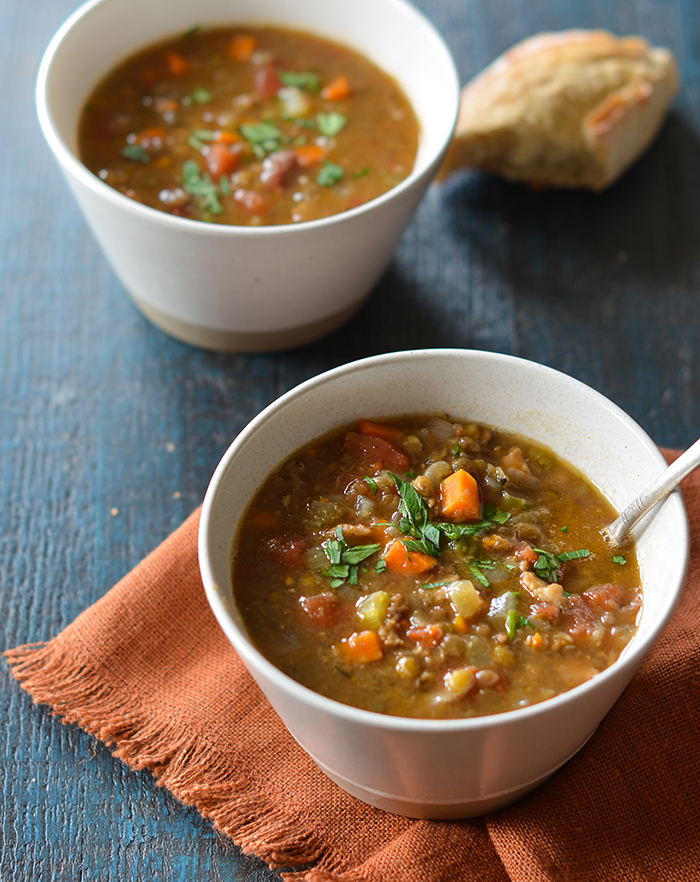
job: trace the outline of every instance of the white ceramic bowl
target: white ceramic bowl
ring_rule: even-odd
[[[326,774],[350,793],[379,808],[414,817],[457,818],[489,812],[509,804],[541,784],[582,747],[629,682],[665,626],[679,598],[687,571],[689,532],[683,497],[676,490],[638,532],[638,551],[645,605],[638,632],[613,666],[569,692],[529,707],[492,716],[460,720],[427,720],[392,717],[353,708],[312,692],[276,669],[252,645],[231,596],[231,541],[250,497],[276,464],[309,440],[360,417],[442,412],[512,430],[539,440],[587,474],[619,510],[667,465],[657,447],[638,425],[614,404],[581,382],[541,365],[504,355],[468,350],[427,350],[376,356],[335,369],[300,385],[266,408],[234,441],[215,472],[204,501],[199,538],[200,567],[209,602],[223,630],[293,736]]]
[[[47,48],[38,75],[36,99],[41,128],[93,232],[113,268],[141,310],[159,327],[186,342],[215,349],[239,351],[264,351],[300,345],[335,329],[358,309],[384,271],[425,190],[437,170],[453,132],[459,104],[459,79],[447,46],[427,19],[404,0],[129,0],[89,0],[64,23]],[[117,192],[86,169],[77,158],[77,128],[82,107],[97,82],[119,62],[140,48],[194,26],[232,23],[274,24],[315,33],[357,49],[400,82],[416,113],[422,131],[413,173],[395,188],[367,204],[329,218],[292,225],[260,227],[239,227],[204,223],[174,216],[142,205]]]

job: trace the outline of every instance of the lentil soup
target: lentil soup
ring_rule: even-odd
[[[115,189],[148,206],[191,219],[235,225],[276,225],[312,220],[343,212],[373,199],[392,188],[411,173],[417,151],[418,123],[408,100],[393,79],[356,51],[313,35],[271,27],[197,29],[145,49],[122,63],[99,84],[86,103],[79,126],[79,154],[86,167]]]
[[[279,466],[264,482],[245,513],[233,546],[232,578],[234,595],[253,643],[280,670],[317,692],[353,706],[393,715],[429,718],[469,717],[502,712],[537,703],[581,684],[609,666],[633,636],[641,610],[641,584],[634,546],[614,554],[600,533],[616,514],[592,482],[543,446],[519,436],[445,416],[416,416],[395,420],[362,420],[303,447]]]

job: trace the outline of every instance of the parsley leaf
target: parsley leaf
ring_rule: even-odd
[[[550,553],[537,548],[532,548],[539,556],[534,565],[534,570],[539,577],[551,581],[555,580],[557,571],[560,567],[562,563],[572,560],[590,556],[591,552],[587,549],[579,549],[575,551],[567,552],[560,554]]]
[[[123,147],[120,151],[120,155],[128,160],[140,162],[146,164],[151,161],[151,157],[141,146],[134,144]]]
[[[212,94],[209,90],[202,88],[197,88],[192,92],[190,96],[195,103],[200,104],[204,104],[210,102],[212,99]]]
[[[325,162],[318,175],[315,181],[321,186],[330,187],[340,182],[344,176],[344,171],[342,167],[336,164],[328,162]]]
[[[364,476],[364,479],[369,486],[372,490],[375,495],[377,494],[378,490],[378,486],[374,480],[368,476]]]
[[[321,134],[327,137],[332,137],[338,134],[347,124],[347,117],[336,111],[332,111],[328,113],[318,113],[316,117],[316,123]]]
[[[627,565],[627,558],[623,555],[616,555],[612,556],[612,562],[613,562],[619,565]]]
[[[219,200],[216,187],[209,174],[202,174],[198,163],[193,160],[189,160],[184,163],[182,168],[183,178],[183,189],[198,199],[202,210],[215,214],[222,213],[223,209]]]
[[[515,638],[517,629],[519,627],[529,627],[536,631],[535,625],[528,619],[518,613],[514,608],[508,611],[506,618],[505,628],[509,643]]]
[[[295,86],[299,88],[304,88],[312,92],[319,92],[321,83],[320,77],[316,73],[309,71],[301,72],[291,71],[279,72],[279,77],[282,83],[287,86]]]
[[[352,585],[358,585],[358,564],[380,550],[382,546],[378,544],[372,544],[353,546],[349,546],[343,535],[342,527],[338,525],[336,532],[337,539],[328,539],[323,544],[324,551],[331,565],[326,570],[321,570],[321,574],[333,579],[331,587],[337,587],[345,581]]]

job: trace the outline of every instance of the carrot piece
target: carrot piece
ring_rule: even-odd
[[[240,157],[234,153],[223,143],[216,142],[209,145],[205,155],[209,170],[214,180],[218,181],[221,176],[228,174],[235,170],[239,163]]]
[[[241,136],[237,133],[224,130],[216,130],[214,133],[214,141],[226,144],[231,144],[239,142],[241,140]]]
[[[321,146],[313,144],[307,144],[296,148],[295,152],[299,166],[304,167],[308,167],[323,160],[326,154],[326,150]]]
[[[374,631],[362,631],[360,632],[355,632],[342,642],[343,654],[348,661],[361,664],[365,664],[371,662],[381,659],[383,655],[382,645],[378,634]]]
[[[408,470],[409,462],[408,457],[391,443],[381,438],[348,431],[343,446],[344,451],[352,456],[358,462],[367,461],[373,463],[377,462],[382,463],[385,467],[400,470]]]
[[[228,52],[230,59],[238,61],[246,61],[250,60],[255,50],[256,44],[255,38],[251,35],[236,35],[230,42],[228,48]]]
[[[157,127],[153,127],[143,131],[138,134],[136,139],[138,144],[145,139],[149,139],[149,141],[155,138],[165,139],[166,133],[164,129]]]
[[[188,72],[190,68],[189,62],[182,56],[173,52],[168,52],[166,55],[166,59],[169,71],[172,76],[182,76]]]
[[[435,647],[442,639],[444,635],[443,629],[438,625],[433,624],[409,629],[406,633],[407,638],[424,649],[429,650]]]
[[[436,558],[421,552],[409,551],[403,541],[397,539],[391,542],[382,555],[388,570],[408,574],[419,574],[432,568],[437,562]]]
[[[478,486],[474,477],[463,469],[460,469],[444,479],[440,484],[440,512],[444,517],[457,522],[462,522],[477,519],[481,516],[481,509]]]
[[[276,516],[272,511],[266,510],[262,510],[255,515],[252,519],[252,523],[259,527],[268,528],[274,527],[276,524]]]
[[[325,99],[335,101],[344,99],[350,94],[350,86],[346,77],[342,76],[338,76],[326,85],[321,91],[321,96]]]
[[[403,431],[397,427],[383,424],[368,420],[359,420],[359,426],[360,432],[365,435],[369,435],[385,439],[391,441],[403,436]]]

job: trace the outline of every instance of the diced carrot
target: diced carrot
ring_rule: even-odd
[[[171,156],[165,155],[158,158],[155,163],[156,167],[161,168],[171,165],[173,161]]]
[[[375,436],[389,441],[397,439],[403,436],[403,431],[397,427],[383,424],[368,420],[359,420],[359,426],[360,432],[365,435]]]
[[[382,645],[378,634],[374,631],[353,632],[341,645],[343,654],[348,661],[361,664],[369,663],[381,659],[383,655]]]
[[[255,38],[251,35],[236,35],[230,42],[228,48],[228,52],[230,59],[238,61],[246,61],[250,60],[255,50],[256,44]]]
[[[295,152],[299,166],[304,167],[308,167],[323,160],[326,154],[326,150],[321,146],[313,144],[307,144],[296,148]]]
[[[177,53],[169,52],[166,55],[166,59],[169,71],[172,76],[182,76],[188,72],[190,68],[190,65],[187,59]]]
[[[481,514],[481,507],[478,486],[474,477],[463,469],[460,469],[444,479],[440,484],[440,511],[444,518],[458,522],[478,519]]]
[[[207,146],[205,157],[208,167],[213,179],[217,180],[223,175],[229,174],[237,168],[241,157],[234,153],[224,144],[215,142]]]
[[[405,471],[409,465],[408,457],[389,442],[376,436],[364,435],[354,432],[348,432],[343,445],[345,451],[358,461],[380,462],[386,467]]]
[[[409,629],[406,633],[407,638],[424,649],[429,650],[435,647],[443,638],[444,634],[443,629],[438,625],[432,624]]]
[[[214,133],[214,141],[226,144],[232,144],[240,141],[241,137],[238,133],[224,130],[216,130]]]
[[[408,574],[418,574],[427,571],[437,564],[437,558],[424,553],[415,551],[409,551],[403,541],[398,539],[391,542],[382,555],[388,570]]]
[[[153,127],[140,132],[137,136],[136,140],[139,143],[146,139],[150,141],[156,138],[160,138],[162,141],[166,136],[166,132],[161,128],[157,127]]]
[[[465,617],[458,613],[453,620],[454,627],[457,632],[463,634],[467,633],[469,626]]]
[[[264,510],[257,513],[252,519],[252,523],[263,528],[270,528],[275,526],[276,522],[276,517],[274,513],[268,510]]]
[[[350,94],[350,86],[346,77],[342,76],[338,76],[325,86],[321,91],[321,96],[325,99],[335,101],[344,99]]]

